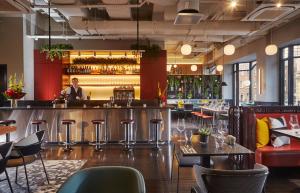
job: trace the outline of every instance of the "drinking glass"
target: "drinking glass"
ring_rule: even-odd
[[[291,116],[290,114],[290,121],[289,122],[291,126],[291,129],[299,129],[299,127],[298,118],[296,114],[292,114]]]
[[[191,144],[192,141],[193,131],[192,129],[189,129],[185,130],[185,141],[187,144]]]
[[[184,142],[183,138],[182,140],[181,138],[183,131],[184,133],[185,127],[185,119],[178,119],[177,124],[177,129],[179,133],[179,137],[178,142]]]

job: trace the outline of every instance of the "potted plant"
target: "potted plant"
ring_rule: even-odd
[[[15,73],[14,75],[9,77],[8,84],[8,89],[4,92],[4,96],[8,99],[11,100],[11,107],[17,107],[17,100],[18,100],[25,96],[26,94],[23,90],[24,85],[23,82],[23,77],[20,79],[18,81]]]
[[[61,59],[63,55],[63,51],[68,50],[72,50],[73,48],[74,47],[70,44],[57,44],[51,45],[50,49],[48,43],[47,45],[43,45],[40,50],[42,54],[43,53],[46,52],[47,59],[49,59],[53,62],[56,58]]]
[[[209,137],[211,134],[211,132],[209,128],[203,128],[199,129],[199,140],[201,144],[207,144],[209,139]]]

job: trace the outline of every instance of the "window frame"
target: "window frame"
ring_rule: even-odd
[[[294,105],[294,86],[295,82],[294,77],[294,59],[296,58],[300,58],[300,54],[299,56],[294,56],[294,47],[296,46],[300,46],[300,44],[293,44],[286,46],[279,49],[279,87],[280,85],[279,94],[279,101],[280,105],[286,105],[285,102],[285,92],[284,94],[285,86],[284,82],[285,78],[285,69],[284,65],[286,60],[288,63],[288,97],[288,101],[287,105]],[[285,49],[288,48],[288,57],[286,58],[283,57],[284,53],[284,49]]]

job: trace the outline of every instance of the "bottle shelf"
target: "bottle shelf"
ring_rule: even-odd
[[[133,75],[140,76],[140,74],[63,74],[65,75],[72,76],[70,75],[83,76],[132,76]]]
[[[140,86],[140,84],[79,84],[80,87],[90,86],[91,87],[98,87],[113,86],[123,87],[134,86]],[[65,84],[62,86],[71,86],[71,84]]]

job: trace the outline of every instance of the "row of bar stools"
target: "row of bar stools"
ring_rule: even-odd
[[[91,145],[95,145],[95,150],[98,151],[102,151],[102,146],[107,143],[107,134],[106,130],[104,126],[105,125],[105,121],[101,119],[99,120],[92,120],[93,125],[94,123],[95,129],[95,142],[93,143],[91,143]],[[102,136],[102,134],[104,131],[104,136]]]
[[[11,125],[16,123],[16,121],[14,120],[2,120],[1,122],[0,120],[0,125],[10,126]],[[6,133],[6,142],[10,142],[10,133]]]
[[[151,119],[150,122],[149,138],[149,142],[150,144],[154,144],[154,149],[160,149],[160,139],[161,141],[160,127],[162,123],[162,119]]]
[[[75,144],[73,143],[71,143],[71,125],[76,123],[76,121],[74,120],[68,119],[63,120],[61,121],[62,125],[65,125],[66,127],[66,141],[64,142],[65,148],[64,146],[64,151],[72,151],[72,149],[71,145]]]
[[[124,140],[125,141],[121,141],[121,143],[123,142],[124,146],[124,150],[127,151],[131,151],[132,149],[132,145],[136,144],[135,143],[135,141],[133,133],[134,132],[133,129],[134,120],[130,119],[123,119],[125,120],[121,120],[121,125],[123,126],[124,130]]]

